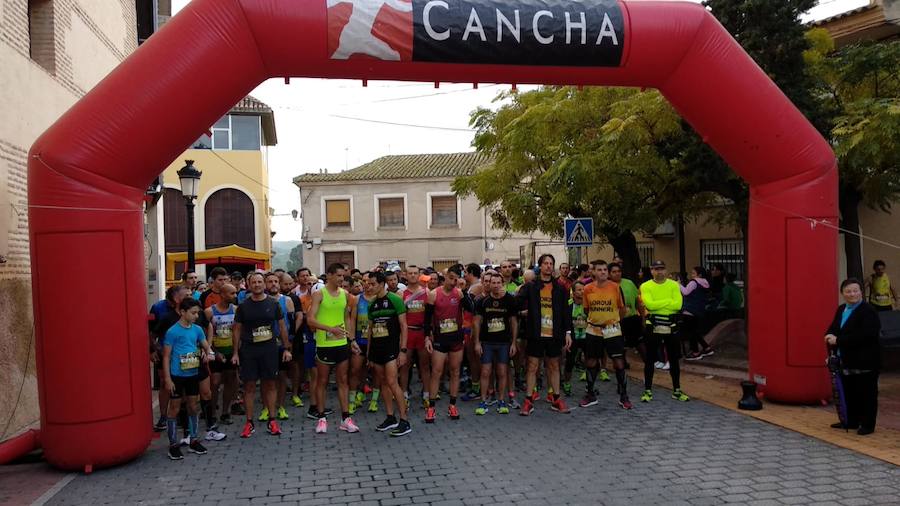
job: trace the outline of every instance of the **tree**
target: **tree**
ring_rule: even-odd
[[[851,45],[834,52],[834,43],[824,29],[811,30],[807,37],[813,47],[806,53],[806,61],[816,79],[816,89],[836,115],[830,137],[840,167],[840,192],[839,203],[842,229],[859,233],[859,206],[863,203],[873,209],[889,212],[892,204],[900,198],[900,42],[866,43]],[[859,236],[845,232],[844,240],[847,263],[847,276],[861,279],[864,273]]]
[[[549,86],[523,93],[504,92],[495,100],[507,102],[495,110],[480,108],[472,114],[471,123],[476,129],[474,145],[478,151],[492,157],[493,165],[470,176],[457,178],[452,188],[460,195],[474,195],[490,213],[495,224],[506,230],[525,232],[538,230],[558,238],[561,234],[563,219],[570,216],[594,218],[597,228],[622,256],[627,274],[633,274],[640,266],[634,231],[650,231],[702,199],[702,194],[679,192],[678,162],[662,154],[656,146],[683,135],[679,116],[658,92],[623,88],[577,88]]]
[[[285,270],[289,272],[294,272],[303,266],[303,253],[304,243],[302,242],[297,245],[291,249],[286,265]]]

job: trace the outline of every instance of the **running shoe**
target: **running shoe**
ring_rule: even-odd
[[[711,356],[715,354],[715,351],[711,348],[707,348],[707,349],[702,351],[701,353],[703,357]]]
[[[492,391],[489,395],[487,402],[487,405],[490,406],[497,404],[498,400],[493,392]]]
[[[508,398],[509,396],[509,400],[508,402],[511,409],[516,409],[517,411],[521,407],[517,400],[515,393],[516,392],[510,392]]]
[[[230,414],[224,413],[226,414],[222,414],[219,418],[219,424],[224,425],[229,425],[233,424],[233,421]]]
[[[565,401],[561,396],[553,402],[551,406],[551,410],[564,414],[567,414],[571,412],[571,409],[566,405]]]
[[[348,403],[348,412],[350,415],[354,415],[357,409],[357,406],[354,400],[353,400]]]
[[[531,398],[525,398],[524,402],[520,412],[520,416],[528,416],[532,414],[534,410],[533,402]]]
[[[378,404],[376,400],[371,400],[368,407],[368,412],[373,413],[377,412],[378,410]]]
[[[289,416],[285,408],[283,406],[278,408],[277,412],[277,416],[276,416],[278,420],[285,420],[289,419]]]
[[[654,365],[656,369],[662,369],[664,364],[664,363],[660,361],[656,361]]]
[[[680,389],[675,389],[672,393],[671,397],[676,400],[683,402],[686,402],[690,400],[689,396],[683,393],[684,392]]]
[[[209,430],[205,436],[205,440],[210,441],[220,441],[226,439],[227,435],[223,433],[219,432],[215,430]]]
[[[219,427],[219,426],[218,422],[214,422],[212,425],[207,427],[207,431],[217,431]]]
[[[362,392],[357,392],[356,396],[355,397],[355,401],[357,405],[357,407],[362,406],[365,400],[365,394]]]
[[[582,371],[579,377],[579,380],[586,383],[587,379],[586,371]]]
[[[341,422],[339,429],[345,431],[349,433],[354,433],[359,432],[359,429],[350,416]]]
[[[179,445],[170,445],[168,451],[168,458],[171,460],[183,460],[184,458]]]
[[[291,399],[294,407],[300,408],[304,406],[304,404],[300,396],[296,395],[293,395]]]
[[[412,432],[410,423],[406,420],[400,420],[395,429],[391,431],[390,436],[393,437],[399,437],[404,436]]]
[[[458,420],[460,417],[459,412],[456,406],[457,405],[452,404],[448,406],[448,417],[453,420]]]
[[[704,356],[702,353],[698,352],[690,352],[685,358],[686,361],[692,361],[701,360]]]
[[[598,379],[602,382],[608,382],[610,381],[610,377],[607,370],[605,369],[601,369],[599,373]]]
[[[598,401],[595,395],[591,393],[587,393],[579,403],[580,408],[587,408],[598,404]]]
[[[653,395],[651,390],[647,389],[648,390],[644,390],[640,398],[641,403],[642,402],[649,402],[653,399]]]
[[[501,400],[502,401],[499,401],[497,410],[498,414],[508,414],[510,413],[510,409],[507,404],[506,402]]]
[[[264,407],[261,412],[258,418],[258,421],[262,421],[264,422],[269,421],[269,414],[268,409]]]
[[[622,395],[619,400],[618,403],[623,409],[628,410],[632,409],[633,405],[627,396],[628,395]]]
[[[398,423],[397,419],[393,416],[388,416],[381,424],[376,427],[376,430],[380,432],[384,432],[398,427]]]
[[[191,452],[199,455],[203,455],[207,453],[207,449],[198,441],[200,440],[195,440],[190,443],[188,448]]]
[[[327,433],[327,419],[323,417],[319,418],[315,429],[315,433],[318,434],[323,434]]]
[[[248,420],[245,424],[243,429],[240,435],[241,438],[249,438],[255,431],[255,427],[253,423]]]
[[[180,441],[180,446],[188,446],[190,443],[190,437],[187,435],[185,435]]]
[[[483,401],[479,404],[479,405],[475,410],[475,414],[481,416],[486,414],[487,412],[487,403]]]
[[[313,406],[310,406],[309,410],[307,411],[306,418],[314,420],[318,420],[318,414],[316,410]]]
[[[326,408],[323,413],[323,417],[324,415],[326,417],[332,415],[334,412],[334,410],[330,408]]]
[[[661,369],[666,371],[670,370],[670,363],[666,361]]]
[[[426,410],[425,419],[425,423],[434,423],[436,415],[434,406],[429,406]]]
[[[274,435],[280,435],[282,434],[282,430],[281,430],[279,425],[278,424],[275,420],[272,420],[268,422],[267,426],[267,430],[269,434]]]
[[[567,396],[571,396],[572,392],[572,386],[570,382],[564,382],[562,386],[563,393]]]
[[[540,398],[540,396],[538,390],[535,388],[532,393],[530,397],[531,401],[533,402],[537,402]]]
[[[475,391],[468,391],[460,397],[461,400],[467,402],[471,401],[480,397],[480,393],[476,393]]]
[[[552,388],[549,388],[547,393],[546,402],[552,404],[554,403],[554,393]]]
[[[154,432],[159,432],[166,431],[167,429],[167,421],[166,417],[162,416],[161,416],[153,427]]]

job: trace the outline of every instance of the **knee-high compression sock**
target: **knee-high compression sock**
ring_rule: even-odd
[[[167,434],[169,441],[170,445],[174,445],[178,444],[177,431],[177,418],[166,418]]]
[[[644,382],[645,390],[650,390],[652,387],[653,379],[655,368],[654,362],[651,357],[648,356],[645,360],[644,369]]]
[[[177,417],[178,423],[183,429],[183,434],[186,438],[189,434],[188,419],[185,407],[182,405]]]
[[[617,381],[617,389],[620,396],[626,394],[626,387],[627,383],[625,369],[616,369],[615,373]]]
[[[588,394],[593,394],[595,391],[595,384],[599,371],[599,366],[595,366],[587,368],[587,386],[586,386]]]
[[[215,425],[216,419],[215,415],[212,408],[212,400],[201,400],[200,402],[206,425],[207,430],[211,430],[211,428]]]
[[[199,415],[195,414],[188,416],[188,429],[191,440],[197,439],[197,432],[199,424]]]
[[[376,388],[377,389],[373,389],[371,400],[377,402],[380,394],[380,389]]]
[[[673,389],[678,390],[680,389],[680,368],[679,359],[672,359],[670,362],[670,374],[672,381]]]

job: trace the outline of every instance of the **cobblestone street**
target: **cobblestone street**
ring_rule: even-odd
[[[668,398],[669,391],[657,388],[655,400],[627,412],[615,407],[612,382],[601,385],[601,405],[587,409],[574,408],[571,415],[554,414],[543,401],[531,418],[492,413],[480,418],[471,413],[476,404],[462,403],[462,419],[456,422],[440,416],[435,425],[422,424],[420,407],[412,411],[413,434],[396,440],[373,430],[385,413],[363,413],[355,418],[362,429],[357,435],[339,432],[333,415],[327,436],[313,434],[314,422],[302,417],[303,410],[290,409],[293,418],[283,424],[284,434],[278,438],[267,435],[261,423],[249,441],[236,437],[237,425],[230,426],[228,440],[208,444],[208,455],[186,454],[185,461],[171,462],[166,456],[164,438],[155,441],[146,454],[128,465],[76,477],[47,504],[352,504],[389,505],[414,503],[447,504],[545,504],[710,505],[728,503],[759,505],[802,504],[829,505],[896,504],[900,493],[900,467],[699,401],[680,403]],[[439,414],[447,407],[441,400]],[[630,384],[632,395],[639,385]]]

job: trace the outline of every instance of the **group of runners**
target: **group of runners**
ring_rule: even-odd
[[[442,272],[409,266],[404,273],[348,270],[341,264],[328,265],[322,282],[307,269],[230,275],[219,266],[210,272],[208,289],[195,295],[189,286],[193,272],[167,291],[166,298],[151,307],[151,351],[160,375],[158,430],[168,433],[170,459],[182,459],[182,447],[199,454],[207,452],[200,440],[214,441],[226,438],[218,427],[232,423],[231,415],[245,417],[240,437],[250,438],[261,421],[270,435],[281,435],[279,420],[290,418],[285,406],[303,407],[303,383],[309,378],[308,418],[316,420],[315,433],[327,433],[333,409],[328,403],[329,379],[334,372],[340,416],[337,428],[351,434],[360,431],[352,417],[372,390],[368,410],[376,413],[380,396],[387,417],[376,429],[396,437],[410,434],[410,397],[412,370],[418,372],[425,423],[436,423],[442,391],[448,398],[444,409],[449,420],[460,419],[459,399],[478,400],[475,415],[486,415],[494,405],[498,414],[532,415],[540,398],[538,382],[545,383],[550,410],[570,413],[565,397],[572,394],[572,372],[577,361],[583,363],[586,389],[578,405],[586,409],[599,403],[596,382],[610,379],[603,365],[608,358],[615,373],[617,404],[624,409],[634,408],[627,391],[625,348],[638,348],[644,359],[644,388],[639,401],[650,402],[656,361],[661,348],[666,353],[676,401],[690,400],[680,387],[678,319],[683,303],[681,286],[669,278],[663,261],[651,264],[652,278],[638,286],[623,277],[622,265],[597,260],[590,265],[589,279],[569,279],[566,264],[557,272],[553,255],[541,255],[536,269],[517,281],[511,262],[484,271],[478,264],[455,265]],[[463,363],[468,362],[469,390],[461,396]],[[257,382],[262,408],[256,417]],[[519,404],[516,393],[523,385],[526,394]],[[207,427],[204,435],[199,430],[201,416]]]

